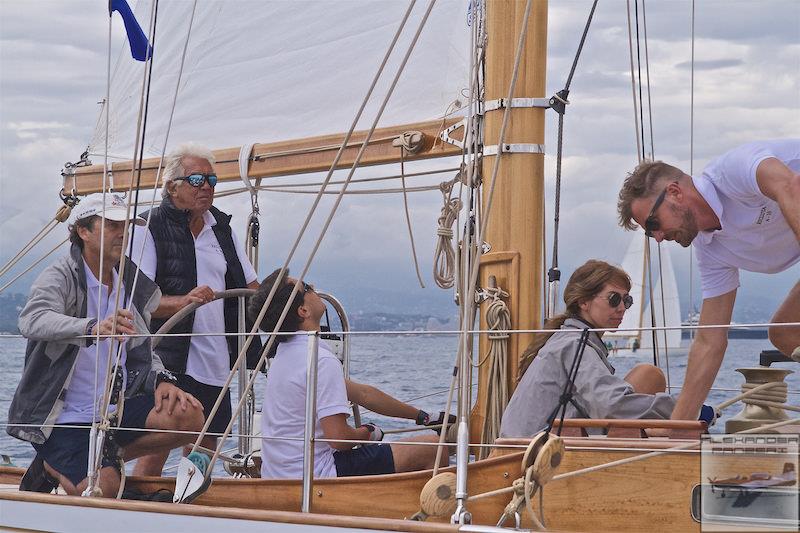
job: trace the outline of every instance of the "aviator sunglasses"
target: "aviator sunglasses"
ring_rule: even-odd
[[[218,179],[216,174],[209,174],[195,173],[190,175],[176,178],[173,179],[180,181],[181,180],[187,181],[191,186],[198,188],[202,186],[204,182],[208,182],[210,187],[214,188],[216,186]]]
[[[633,297],[629,294],[624,295],[624,296],[617,292],[611,292],[607,298],[610,307],[615,308],[619,306],[623,302],[625,309],[629,309],[633,304]]]

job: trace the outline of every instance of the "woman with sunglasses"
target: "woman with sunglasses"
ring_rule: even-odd
[[[572,274],[564,290],[566,312],[551,319],[545,324],[545,328],[560,331],[537,334],[521,358],[518,385],[503,415],[500,437],[529,437],[546,428],[556,414],[584,329],[617,328],[634,299],[629,295],[631,285],[630,278],[622,269],[599,260],[589,260]],[[646,364],[637,365],[623,379],[615,374],[615,370],[608,360],[608,350],[602,339],[603,332],[589,332],[584,353],[574,381],[573,395],[567,406],[565,418],[669,418],[674,404],[674,399],[664,392],[666,388],[664,375],[657,367]]]

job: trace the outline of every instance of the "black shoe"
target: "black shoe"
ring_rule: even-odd
[[[50,493],[58,487],[59,483],[49,475],[45,469],[43,460],[39,454],[37,454],[23,476],[20,483],[19,490],[24,491],[28,491],[44,493]]]

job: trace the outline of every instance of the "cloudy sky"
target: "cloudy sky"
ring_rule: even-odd
[[[695,30],[694,161],[690,160],[691,1],[648,2],[646,6],[654,156],[698,172],[710,159],[739,144],[755,139],[800,136],[800,5],[795,1],[697,1]],[[106,84],[108,24],[104,0],[36,1],[0,0],[0,259],[3,263],[44,226],[59,206],[60,171],[65,161],[74,161],[93,139]],[[561,268],[566,274],[590,256],[620,263],[631,237],[615,224],[615,200],[620,182],[636,161],[626,10],[623,0],[608,0],[600,4],[572,85],[565,127],[560,246]],[[347,196],[309,274],[354,305],[399,294],[408,302],[424,302],[433,308],[445,310],[451,294],[432,287],[431,275],[436,224],[441,204],[440,192],[410,195],[410,207],[419,258],[428,289],[417,287],[400,196]],[[549,12],[547,94],[552,94],[564,84],[591,2],[587,1],[553,1]],[[259,270],[268,273],[284,256],[311,199],[273,193],[261,197],[264,248]],[[282,63],[278,52],[265,83],[311,73],[313,82],[294,83],[289,92],[316,90],[327,96],[343,89],[352,99],[334,110],[330,131],[344,131],[365,88],[359,83],[344,88],[342,75],[326,87],[314,65]],[[798,266],[779,276],[744,274],[737,317],[749,306],[758,308],[763,320],[800,275]],[[552,228],[552,204],[555,164],[555,113],[550,114],[547,125],[546,183],[548,199],[548,228]],[[683,300],[689,301],[689,257],[687,251],[669,243]],[[218,201],[220,207],[235,213],[241,236],[249,202],[242,196]],[[217,129],[226,114],[235,114],[242,105],[232,110],[222,93],[217,112],[201,128]],[[51,248],[67,231],[59,227],[12,275]],[[416,99],[428,106],[423,86],[403,93],[398,98],[407,106]],[[121,53],[121,23],[113,29],[113,59],[131,62]],[[255,141],[279,140],[292,128],[267,128]],[[315,35],[332,29],[324,21],[308,20]],[[254,79],[248,63],[235,84],[243,86]],[[34,274],[22,278],[10,291],[25,293]],[[305,109],[282,105],[283,113],[306,119]],[[359,57],[368,55],[362,43],[346,47]],[[398,172],[395,167],[364,174],[386,175]],[[281,2],[279,11],[297,11],[291,2]],[[452,172],[425,181],[434,184],[452,177]],[[276,40],[280,24],[262,37]],[[445,168],[448,163],[428,163],[425,168]],[[212,26],[197,33],[209,35],[220,28]],[[305,25],[294,20],[290,33]],[[376,33],[385,41],[391,30]],[[282,103],[274,92],[266,99]],[[180,108],[185,114],[194,108],[187,104]],[[236,146],[238,139],[216,147]],[[213,84],[196,91],[213,92]],[[294,260],[292,266],[297,271],[303,263]],[[429,34],[428,50],[436,36]]]

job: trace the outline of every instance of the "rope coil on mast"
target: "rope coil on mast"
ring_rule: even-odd
[[[438,287],[445,289],[452,288],[455,280],[456,252],[452,241],[454,234],[453,226],[458,215],[463,206],[461,199],[452,197],[452,190],[454,185],[462,180],[465,169],[461,169],[453,180],[440,183],[439,188],[443,197],[443,206],[438,219],[437,236],[437,242],[434,254],[434,265],[433,274],[434,280]]]
[[[509,298],[509,293],[498,287],[489,287],[484,291],[491,300],[486,311],[489,346],[485,361],[489,361],[490,368],[487,383],[487,408],[486,417],[482,430],[481,443],[493,442],[499,437],[502,415],[509,401],[508,378],[508,343],[510,336],[508,332],[511,328],[511,321],[510,312],[507,305],[502,298]],[[481,447],[479,458],[486,458],[491,450]]]

